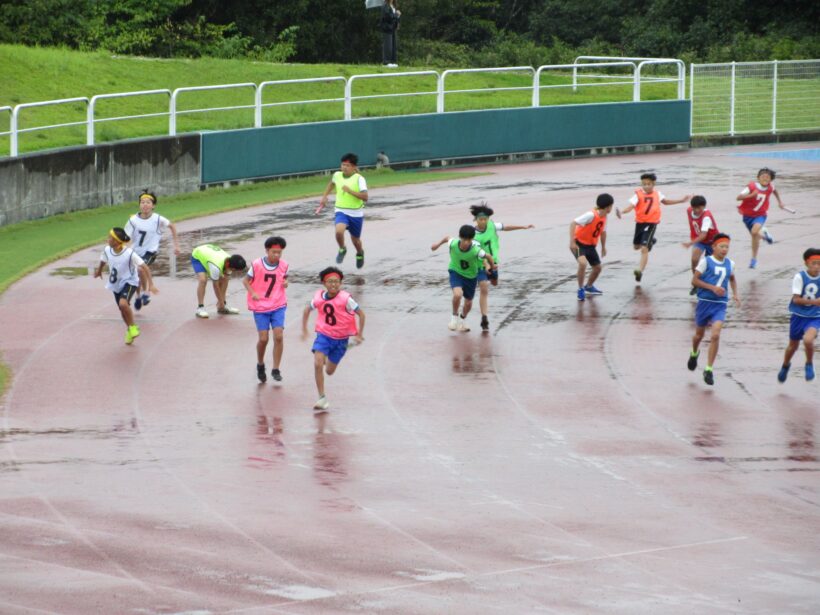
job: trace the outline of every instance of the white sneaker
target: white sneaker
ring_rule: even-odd
[[[457,327],[457,331],[462,332],[468,332],[471,330],[470,329],[466,324],[463,319],[459,318],[458,320]]]
[[[199,307],[196,312],[196,316],[200,318],[209,318],[209,314],[205,309],[204,307]]]
[[[454,315],[452,315],[448,327],[449,330],[454,331],[457,329],[458,325],[458,318]]]
[[[327,410],[329,406],[329,402],[327,400],[326,396],[322,395],[313,406],[314,410],[319,412]]]
[[[239,314],[239,310],[238,309],[233,307],[223,306],[224,307],[218,309],[218,313],[220,314],[224,314],[233,315]]]

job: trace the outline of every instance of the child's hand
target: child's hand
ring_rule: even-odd
[[[741,307],[741,300],[736,294],[733,298],[734,302],[737,307]]]
[[[159,289],[158,291],[157,287],[152,284],[149,290],[151,291],[149,292],[153,295],[159,294]]]
[[[714,294],[720,297],[724,297],[726,295],[726,291],[723,287],[715,286],[714,285],[713,290]]]
[[[99,269],[95,269],[93,275],[94,278],[101,278],[101,270]]]
[[[692,246],[693,245],[692,242],[682,242],[681,244],[684,248],[688,248]]]
[[[615,210],[616,215],[618,219],[622,219],[622,214],[620,209],[616,207]]]
[[[602,258],[606,256],[607,252],[606,248],[602,246],[601,253]]]
[[[364,339],[362,335],[360,334],[354,337],[355,344],[358,345],[362,343],[363,343]]]
[[[259,301],[260,299],[259,295],[256,292],[252,291],[251,294],[252,299],[255,301]]]
[[[573,240],[570,244],[570,249],[573,254],[577,254],[578,250],[577,241]]]
[[[301,337],[300,335],[302,341],[306,341],[308,338],[308,330],[305,328],[303,328],[301,335]]]
[[[282,284],[283,286],[283,288],[287,288],[289,284],[289,282],[287,278],[285,278]]]

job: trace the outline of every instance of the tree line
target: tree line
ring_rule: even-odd
[[[534,65],[569,62],[577,54],[679,57],[688,61],[709,62],[820,58],[820,3],[815,0],[782,0],[776,4],[754,0],[399,0],[402,17],[399,33],[400,63],[452,66]],[[380,58],[379,10],[365,10],[364,0],[246,0],[234,3],[215,0],[0,0],[0,42],[160,57],[196,57],[247,58],[270,62],[378,63]]]

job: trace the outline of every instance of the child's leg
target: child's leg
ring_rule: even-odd
[[[465,297],[461,314],[461,318],[465,319],[471,310],[473,301],[472,299],[466,299]]]
[[[207,285],[207,274],[200,272],[197,275],[197,297],[198,305],[204,305],[205,290]]]
[[[363,252],[363,244],[360,237],[354,237],[352,234],[350,237],[353,245],[358,255],[359,254]]]
[[[803,342],[805,350],[807,364],[813,364],[814,346],[817,335],[817,329],[810,326],[806,331],[803,338]]]
[[[706,367],[709,369],[713,366],[719,349],[720,336],[723,323],[722,321],[716,321],[712,323],[711,330],[711,336]]]
[[[133,312],[130,305],[128,303],[124,298],[120,298],[118,302],[118,306],[123,320],[128,327],[135,325],[134,319]]]
[[[326,372],[328,376],[330,376],[334,374],[338,366],[338,363],[333,363],[332,361],[328,360],[326,363],[325,372]]]
[[[699,346],[704,336],[705,331],[705,327],[697,326],[692,341],[692,353],[694,354],[698,353]]]
[[[264,362],[265,351],[268,343],[269,337],[269,330],[258,330],[258,339],[256,347],[257,355],[257,363],[263,366]]]
[[[462,287],[457,286],[452,288],[453,293],[452,300],[452,314],[456,317],[459,313],[459,309],[463,295],[463,291]]]
[[[640,271],[643,272],[648,264],[649,246],[640,246],[641,251],[639,267]]]
[[[480,309],[482,316],[488,316],[488,300],[489,280],[483,280],[479,282],[479,297]]]
[[[586,272],[587,262],[586,258],[584,256],[580,256],[577,260],[578,265],[577,274],[577,280],[579,289],[584,287],[584,281]]]
[[[335,237],[338,245],[340,249],[345,249],[345,238],[344,234],[347,229],[347,225],[341,222],[335,223]]]
[[[273,369],[279,369],[283,352],[283,327],[275,327],[273,330],[274,341],[273,348]]]
[[[587,285],[592,287],[595,281],[596,281],[602,270],[602,265],[598,264],[593,267],[590,272],[589,279]]]
[[[783,367],[789,365],[793,356],[797,350],[800,344],[800,340],[792,340],[790,339],[784,354]],[[807,357],[808,359],[808,352]]]
[[[325,397],[324,380],[324,370],[327,360],[327,356],[323,353],[319,351],[314,351],[314,372],[317,390],[320,397]],[[334,372],[335,370],[335,364],[334,366]]]
[[[758,223],[755,223],[750,230],[751,237],[752,255],[752,259],[757,259],[758,251],[760,243],[762,232],[762,224]]]
[[[693,275],[704,251],[699,248],[693,246],[691,254],[691,270]]]

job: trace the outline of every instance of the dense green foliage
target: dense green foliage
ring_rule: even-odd
[[[403,14],[398,43],[402,62],[445,65],[539,64],[570,61],[577,53],[680,57],[700,61],[799,59],[820,57],[820,4],[814,0],[784,0],[774,5],[753,0],[464,0],[398,0]],[[267,61],[367,63],[379,59],[378,10],[365,10],[363,0],[247,0],[235,3],[213,0],[0,0],[0,42],[65,47],[164,57],[247,57]]]

